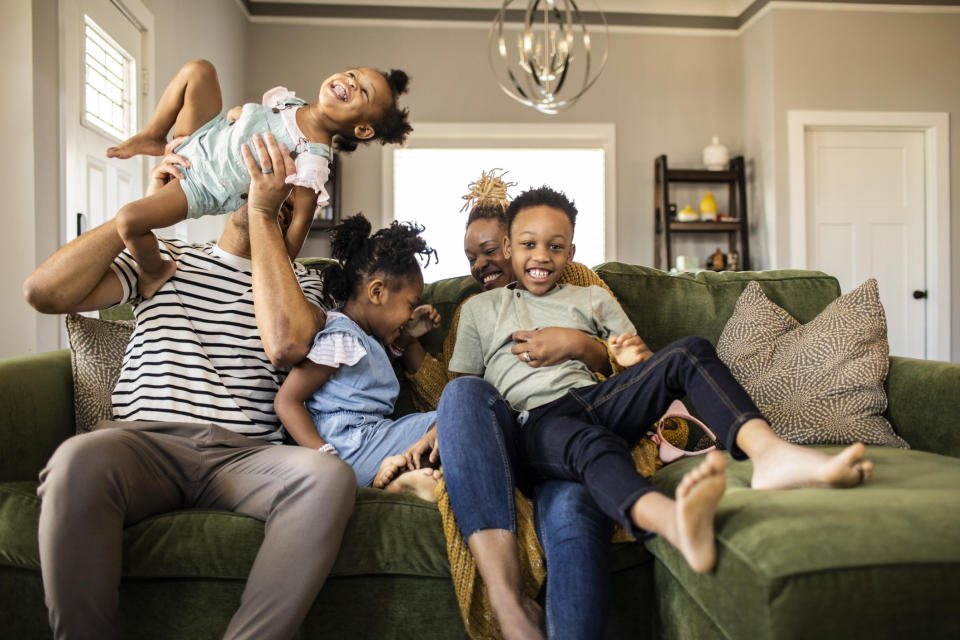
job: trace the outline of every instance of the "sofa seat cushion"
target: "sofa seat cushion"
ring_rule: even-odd
[[[706,576],[692,573],[679,554],[661,538],[646,543],[677,587],[696,603],[724,636],[732,638],[830,637],[870,637],[871,632],[884,637],[940,637],[947,626],[960,635],[960,618],[955,607],[960,595],[960,459],[930,453],[868,447],[868,457],[876,463],[874,479],[864,486],[848,490],[804,489],[785,491],[756,491],[749,489],[751,462],[728,462],[728,488],[716,515],[718,558],[716,570]],[[654,476],[654,483],[671,494],[685,472],[699,462],[694,459],[671,464]],[[839,452],[843,447],[820,447],[827,452]],[[670,603],[661,604],[670,615]]]
[[[124,537],[124,577],[136,579],[163,578],[195,578],[246,579],[263,536],[264,524],[248,516],[224,511],[191,509],[157,515],[127,528]],[[439,512],[434,505],[409,496],[393,494],[365,487],[360,490],[332,576],[391,575],[442,578],[451,578]],[[36,494],[36,482],[0,482],[0,565],[35,570],[40,568],[36,533],[40,502]],[[611,563],[613,571],[625,570],[652,561],[649,553],[641,544],[616,544],[612,548]]]

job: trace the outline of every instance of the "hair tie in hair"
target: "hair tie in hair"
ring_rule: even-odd
[[[505,211],[510,203],[507,192],[508,187],[516,186],[516,182],[505,182],[502,178],[508,172],[495,167],[488,172],[482,171],[481,177],[468,185],[470,192],[461,198],[466,201],[460,212],[477,207],[499,207]],[[495,171],[502,171],[498,176]]]

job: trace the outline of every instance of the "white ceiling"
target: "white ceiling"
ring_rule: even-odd
[[[610,12],[713,16],[735,17],[740,15],[754,0],[577,0],[580,8],[588,11],[594,9],[594,3],[598,4],[603,11]],[[283,0],[288,3],[322,5],[335,5],[450,8],[458,9],[467,8],[496,9],[502,5],[502,0]],[[526,0],[513,0],[510,8],[521,8],[526,5]],[[277,0],[251,0],[253,4],[274,2]]]

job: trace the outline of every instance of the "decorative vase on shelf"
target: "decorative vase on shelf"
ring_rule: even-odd
[[[695,222],[699,220],[699,214],[690,207],[689,203],[685,208],[677,213],[677,220],[680,222]]]
[[[703,160],[704,164],[708,170],[726,170],[729,159],[729,155],[727,147],[719,143],[719,136],[713,136],[711,145],[704,148],[703,153]]]
[[[700,204],[700,221],[715,221],[717,217],[717,205],[715,200],[710,191],[708,191],[701,201]]]

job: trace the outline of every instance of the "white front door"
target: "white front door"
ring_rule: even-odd
[[[870,278],[877,278],[882,303],[886,314],[891,355],[926,358],[926,334],[925,231],[925,178],[924,133],[919,131],[811,129],[805,132],[806,221],[807,266],[837,276],[844,294]]]
[[[61,56],[61,114],[63,125],[65,152],[64,172],[65,176],[65,242],[113,217],[120,206],[143,195],[144,161],[142,157],[125,160],[107,159],[104,150],[136,132],[139,124],[138,115],[143,97],[140,59],[143,52],[143,32],[109,0],[60,0]]]

